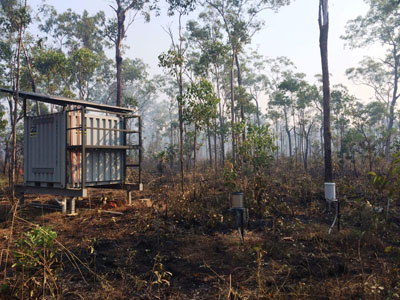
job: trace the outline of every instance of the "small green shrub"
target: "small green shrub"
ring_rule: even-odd
[[[389,216],[389,211],[390,203],[393,198],[398,197],[398,192],[400,188],[400,152],[396,152],[398,153],[393,154],[392,160],[390,164],[389,168],[386,174],[379,175],[374,172],[367,173],[372,176],[371,181],[373,187],[377,189],[380,194],[382,198],[386,198],[386,220]]]
[[[50,227],[42,227],[38,225],[35,228],[25,234],[23,238],[17,240],[16,245],[17,250],[13,251],[16,261],[12,266],[17,271],[16,296],[23,298],[29,296],[30,300],[45,296],[43,294],[48,292],[54,300],[60,296],[57,284],[57,276],[62,267],[59,257],[60,250],[55,243],[57,232]]]

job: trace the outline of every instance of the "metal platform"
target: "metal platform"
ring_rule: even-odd
[[[17,186],[16,189],[18,194],[45,194],[57,196],[68,197],[75,197],[84,198],[88,197],[88,188],[80,189],[67,189],[48,187],[39,187],[21,186]],[[105,189],[110,189],[130,191],[143,191],[143,184],[113,184],[111,185],[103,185],[97,186],[94,188]]]

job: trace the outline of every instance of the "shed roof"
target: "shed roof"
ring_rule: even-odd
[[[19,91],[19,96],[22,98],[29,99],[42,102],[63,106],[68,105],[76,105],[93,108],[97,109],[111,112],[124,113],[134,113],[136,110],[129,108],[115,106],[86,101],[82,100],[66,98],[66,97],[55,96],[51,96],[37,93],[29,92]],[[13,90],[4,88],[0,88],[0,92],[8,93],[13,95]]]

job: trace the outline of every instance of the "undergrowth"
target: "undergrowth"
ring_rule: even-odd
[[[323,181],[301,170],[294,176],[282,171],[282,166],[270,165],[267,176],[247,180],[244,189],[249,218],[243,244],[234,227],[234,218],[229,209],[231,190],[222,177],[211,168],[198,173],[198,178],[186,177],[186,193],[181,193],[178,179],[172,175],[159,177],[145,173],[145,178],[150,183],[144,193],[138,195],[133,207],[123,206],[114,209],[118,214],[101,212],[99,206],[107,204],[92,199],[90,207],[97,203],[96,209],[85,209],[85,201],[79,203],[79,216],[68,217],[56,212],[35,211],[27,206],[2,223],[1,235],[8,238],[1,240],[1,265],[2,275],[0,293],[6,299],[108,299],[400,299],[399,273],[400,251],[398,196],[393,195],[391,209],[388,216],[383,209],[381,197],[368,176],[354,177],[344,176],[337,180],[337,195],[342,205],[341,232],[327,233],[334,216],[323,199]],[[11,255],[6,259],[7,248]]]

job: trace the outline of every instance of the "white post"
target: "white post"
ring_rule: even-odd
[[[132,205],[132,192],[129,190],[127,191],[128,205]]]
[[[68,198],[64,197],[61,204],[62,204],[62,214],[66,214],[67,208],[67,199]]]
[[[75,212],[75,197],[73,197],[70,199],[71,203],[70,210],[71,208],[71,214],[74,214]]]

